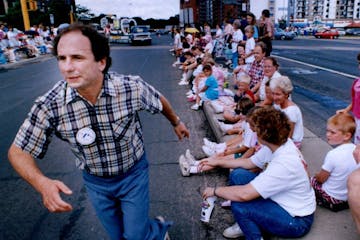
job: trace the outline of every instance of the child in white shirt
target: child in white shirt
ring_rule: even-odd
[[[336,212],[348,208],[347,197],[347,179],[350,174],[356,167],[356,162],[353,156],[353,152],[356,146],[351,141],[356,129],[356,125],[353,117],[347,113],[341,113],[333,116],[328,119],[326,136],[330,145],[337,145],[337,147],[328,152],[325,158],[321,169],[315,176],[311,178],[311,183],[315,191],[317,204]]]
[[[245,61],[249,68],[255,59],[253,51],[254,51],[255,45],[255,40],[253,36],[254,34],[254,27],[251,25],[249,25],[245,27],[245,34],[247,38],[245,46]]]

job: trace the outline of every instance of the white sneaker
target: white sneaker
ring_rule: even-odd
[[[179,85],[188,85],[188,82],[182,79],[178,84]]]
[[[188,161],[189,164],[195,166],[193,165],[197,165],[197,162],[194,156],[191,154],[189,149],[187,149],[185,153],[185,157]]]
[[[209,157],[210,157],[216,154],[216,153],[214,149],[209,147],[205,145],[201,147],[203,148],[202,149],[205,154]]]
[[[211,148],[215,148],[217,144],[216,142],[213,142],[207,139],[208,138],[203,138],[204,145],[210,147]]]
[[[192,90],[188,90],[190,91],[186,92],[186,96],[189,96],[194,95],[193,91]]]
[[[215,146],[215,151],[217,154],[222,153],[226,150],[227,146],[226,147],[226,143],[220,143]]]
[[[200,221],[208,223],[210,220],[211,214],[214,208],[215,204],[215,202],[217,198],[216,196],[211,196],[213,197],[209,197],[202,202],[201,218]]]
[[[223,236],[227,238],[237,238],[243,236],[244,236],[244,235],[241,229],[238,224],[239,223],[236,223],[231,226],[225,229],[223,233]]]
[[[196,103],[197,104],[195,104],[192,106],[191,107],[192,110],[197,110],[195,111],[199,110],[200,106],[200,105]]]
[[[190,166],[187,160],[184,155],[181,155],[179,158],[179,164],[182,176],[184,176],[185,177],[190,176]]]

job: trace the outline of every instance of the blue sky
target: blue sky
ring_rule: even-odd
[[[172,16],[179,14],[179,0],[76,0],[76,4],[86,7],[91,10],[91,12],[97,15],[101,13],[108,14],[115,14],[119,17],[140,17],[144,19],[150,18],[161,19],[167,19]]]

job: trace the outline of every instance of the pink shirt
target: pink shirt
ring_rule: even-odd
[[[354,115],[356,118],[360,118],[360,78],[357,78],[354,82],[352,86],[352,111]]]

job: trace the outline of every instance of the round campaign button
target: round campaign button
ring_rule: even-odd
[[[82,145],[88,145],[94,142],[95,141],[96,135],[94,131],[90,128],[86,127],[79,130],[76,135],[76,140]]]

